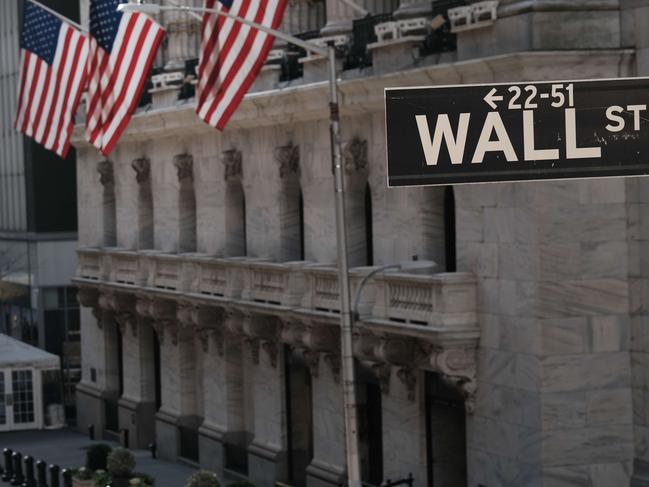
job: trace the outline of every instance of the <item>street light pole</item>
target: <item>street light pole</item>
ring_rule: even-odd
[[[245,19],[222,10],[180,5],[170,6],[162,6],[155,4],[143,4],[125,3],[118,6],[119,11],[137,11],[156,15],[161,11],[183,11],[191,13],[210,13],[229,18],[254,28],[326,58],[329,64],[329,77],[330,99],[329,107],[331,147],[331,151],[334,180],[336,222],[340,301],[341,364],[347,471],[348,487],[362,487],[358,439],[358,424],[355,379],[355,364],[353,352],[353,321],[348,267],[347,234],[345,215],[345,194],[344,173],[339,120],[338,87],[336,68],[335,48],[331,43],[325,48],[303,40],[285,33]],[[347,3],[353,0],[342,0]]]

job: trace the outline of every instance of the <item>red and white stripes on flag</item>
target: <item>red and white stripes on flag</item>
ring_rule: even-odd
[[[90,18],[90,55],[88,63],[88,75],[89,79],[86,124],[86,139],[105,155],[111,151],[126,127],[137,104],[143,86],[149,73],[153,59],[164,34],[164,29],[146,15],[139,13],[122,13],[115,11],[119,0],[92,0]]]
[[[274,41],[273,36],[226,17],[205,13],[202,22],[202,34],[196,98],[196,112],[203,121],[221,131],[241,101],[263,65]],[[273,29],[278,29],[288,0],[205,0],[205,8],[224,9],[230,13]]]
[[[39,144],[65,158],[69,149],[75,114],[85,82],[85,71],[88,48],[87,38],[71,26],[30,2],[25,3],[21,44],[21,55],[20,76],[15,124],[17,130],[32,138]]]

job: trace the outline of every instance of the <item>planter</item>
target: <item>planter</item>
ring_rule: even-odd
[[[96,485],[92,479],[84,480],[83,480],[73,477],[72,482],[72,486],[75,487],[96,487]]]
[[[129,483],[130,479],[128,478],[113,478],[111,483],[111,487],[129,487]]]

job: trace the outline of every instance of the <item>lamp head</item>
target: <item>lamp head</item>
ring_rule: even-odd
[[[153,15],[157,14],[161,11],[160,5],[156,4],[129,3],[122,3],[117,6],[117,11],[125,13],[130,12],[138,12]]]

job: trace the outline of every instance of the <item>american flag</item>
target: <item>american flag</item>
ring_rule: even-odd
[[[86,124],[86,138],[106,156],[110,152],[126,127],[137,104],[144,83],[150,70],[151,64],[164,34],[164,29],[145,14],[132,12],[126,13],[117,12],[117,7],[121,0],[91,0],[90,11],[90,55],[88,63],[88,73],[89,79]]]
[[[85,69],[88,52],[88,42],[85,36],[70,25],[31,2],[25,2],[21,43],[21,58],[20,77],[15,126],[17,130],[31,137],[39,144],[65,158],[68,152],[75,114],[85,82]]]
[[[238,106],[263,65],[268,53],[272,46],[274,38],[270,35],[226,17],[205,13],[202,22],[201,54],[198,71],[198,86],[196,100],[196,112],[200,119],[221,131]],[[205,7],[223,10],[273,29],[278,29],[288,0],[211,0],[205,0]]]

